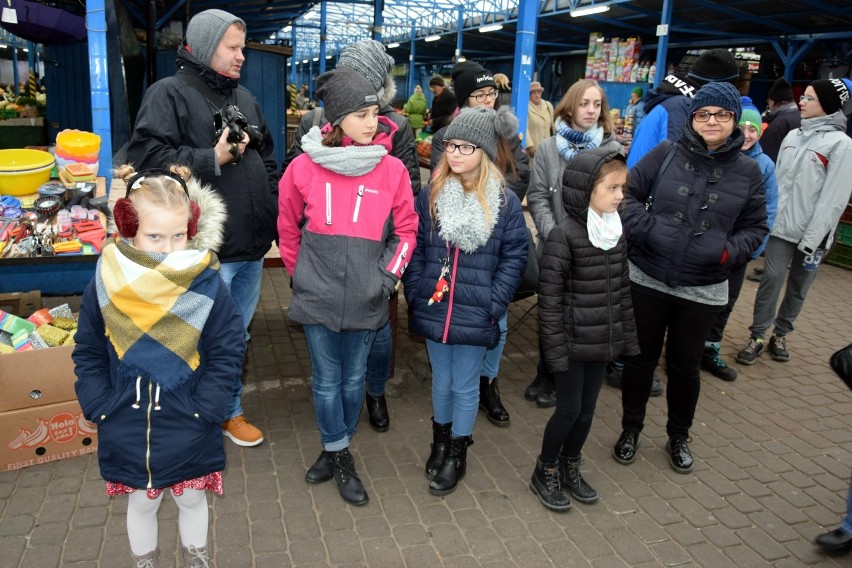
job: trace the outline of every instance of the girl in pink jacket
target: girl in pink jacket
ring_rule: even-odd
[[[377,330],[383,327],[389,318],[389,299],[409,261],[415,245],[418,219],[414,211],[410,178],[403,163],[389,154],[396,124],[378,114],[378,99],[375,89],[358,73],[342,66],[317,78],[317,95],[324,103],[328,125],[321,130],[315,126],[302,139],[303,154],[293,160],[279,183],[279,209],[278,226],[280,255],[292,280],[293,295],[289,310],[290,318],[303,324],[311,356],[313,402],[323,450],[306,475],[307,483],[320,483],[334,478],[344,501],[356,505],[366,504],[369,498],[355,470],[353,459],[348,450],[358,421],[364,397],[364,381],[367,359]]]

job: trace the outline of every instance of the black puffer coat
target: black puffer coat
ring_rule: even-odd
[[[182,45],[178,50],[176,75],[162,79],[150,86],[144,97],[127,151],[128,161],[139,171],[151,168],[163,168],[173,164],[188,165],[196,178],[212,185],[226,203],[228,216],[225,226],[225,242],[217,253],[221,262],[254,261],[263,258],[277,235],[276,221],[277,217],[278,174],[273,152],[273,142],[259,105],[249,91],[238,84],[238,80],[224,76],[199,63]],[[200,78],[227,103],[238,106],[250,124],[255,125],[263,137],[258,148],[246,148],[242,162],[224,164],[216,173],[214,113],[217,109],[203,94],[180,78],[180,74],[193,74]]]
[[[637,355],[639,351],[632,305],[625,244],[623,235],[615,247],[606,252],[596,247],[589,240],[586,220],[594,178],[604,162],[618,156],[620,152],[609,149],[593,149],[581,153],[567,163],[563,176],[562,201],[567,217],[550,231],[544,249],[540,266],[539,308],[540,337],[548,370],[554,373],[567,372],[570,361],[608,361],[623,355]]]
[[[625,209],[622,219],[629,246],[629,257],[643,272],[671,287],[711,285],[727,280],[731,269],[746,263],[757,249],[768,231],[763,178],[758,164],[740,151],[743,143],[743,132],[737,127],[725,145],[711,153],[696,132],[687,123],[677,144],[677,151],[660,180],[651,210],[647,211],[645,205],[671,143],[662,142],[630,169]]]

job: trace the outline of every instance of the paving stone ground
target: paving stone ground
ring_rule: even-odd
[[[226,441],[228,459],[224,497],[210,497],[210,542],[218,568],[345,567],[575,567],[665,566],[742,567],[852,566],[852,557],[835,559],[823,555],[811,544],[814,536],[835,526],[845,513],[852,458],[852,395],[826,365],[830,353],[852,341],[852,273],[826,265],[814,284],[794,334],[789,337],[790,363],[776,363],[764,354],[752,368],[733,364],[741,376],[729,384],[704,373],[691,446],[697,462],[693,474],[673,473],[664,450],[665,398],[651,399],[637,462],[627,467],[617,464],[609,453],[620,432],[620,392],[605,385],[585,453],[584,475],[602,496],[594,506],[577,505],[563,515],[545,510],[527,487],[549,413],[524,400],[522,392],[535,373],[537,354],[537,312],[532,299],[512,305],[509,316],[511,330],[501,367],[500,388],[512,421],[509,428],[495,428],[480,414],[469,455],[467,476],[454,493],[442,498],[429,495],[423,469],[431,437],[430,375],[423,343],[405,333],[407,319],[404,301],[400,303],[396,373],[389,385],[390,431],[380,434],[371,431],[364,416],[352,448],[357,467],[372,499],[366,507],[349,507],[340,498],[333,482],[309,487],[302,477],[321,449],[310,400],[310,361],[302,330],[285,317],[291,290],[282,269],[266,269],[262,298],[253,324],[244,403],[247,416],[265,432],[266,442],[258,448],[240,448]],[[106,497],[95,457],[89,456],[0,473],[0,568],[107,567],[131,566],[125,526],[126,499]],[[728,327],[722,353],[728,362],[746,340],[756,285],[748,280]],[[167,496],[161,509],[159,542],[168,568],[175,565],[178,545],[176,505]]]

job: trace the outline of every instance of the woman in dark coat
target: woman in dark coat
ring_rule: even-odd
[[[671,467],[680,474],[692,471],[693,459],[687,443],[700,391],[700,361],[706,334],[728,302],[728,279],[731,269],[745,263],[761,243],[768,230],[762,174],[757,163],[740,152],[744,137],[738,125],[741,108],[740,93],[728,83],[708,83],[697,92],[690,108],[690,116],[677,143],[662,142],[631,169],[624,218],[629,254],[633,304],[641,354],[625,358],[622,387],[623,431],[613,450],[615,460],[627,466],[635,460],[653,376],[666,339],[668,421],[666,428],[669,439],[667,445]]]

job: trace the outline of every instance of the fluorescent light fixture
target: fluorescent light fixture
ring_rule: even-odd
[[[462,55],[459,55],[457,59],[457,62],[461,63],[466,61],[466,57]]]
[[[5,49],[9,46],[5,44],[0,44],[0,49]]]
[[[303,64],[307,64],[309,60],[308,59],[304,59],[302,62]]]
[[[288,62],[287,65],[287,67],[291,67],[292,66],[292,62]]]
[[[319,61],[319,57],[314,57],[313,56],[312,61],[316,62]]]
[[[22,51],[26,53],[30,50],[27,48],[22,48]]]
[[[285,27],[284,27],[282,31],[284,33],[289,33],[292,31],[292,27],[293,26],[289,25]]]
[[[272,39],[276,39],[276,35],[277,35],[276,33],[272,33],[269,37],[269,39],[274,40]]]
[[[492,24],[484,26],[483,26],[479,28],[479,32],[482,33],[487,33],[489,32],[501,30],[503,28],[502,24]]]
[[[576,8],[570,12],[571,17],[580,17],[595,14],[597,14],[609,11],[610,7],[609,5],[591,5],[586,7]]]
[[[441,39],[441,35],[429,35],[431,36],[426,36],[424,39],[425,42],[433,42],[437,41]]]
[[[325,58],[327,60],[329,60],[333,58],[333,56],[331,55],[326,55]]]
[[[387,45],[388,50],[389,49],[393,49],[396,48],[400,46],[400,43],[396,42],[394,42]]]
[[[315,18],[317,15],[316,11],[312,10],[311,10],[302,17],[306,20],[307,20]]]

